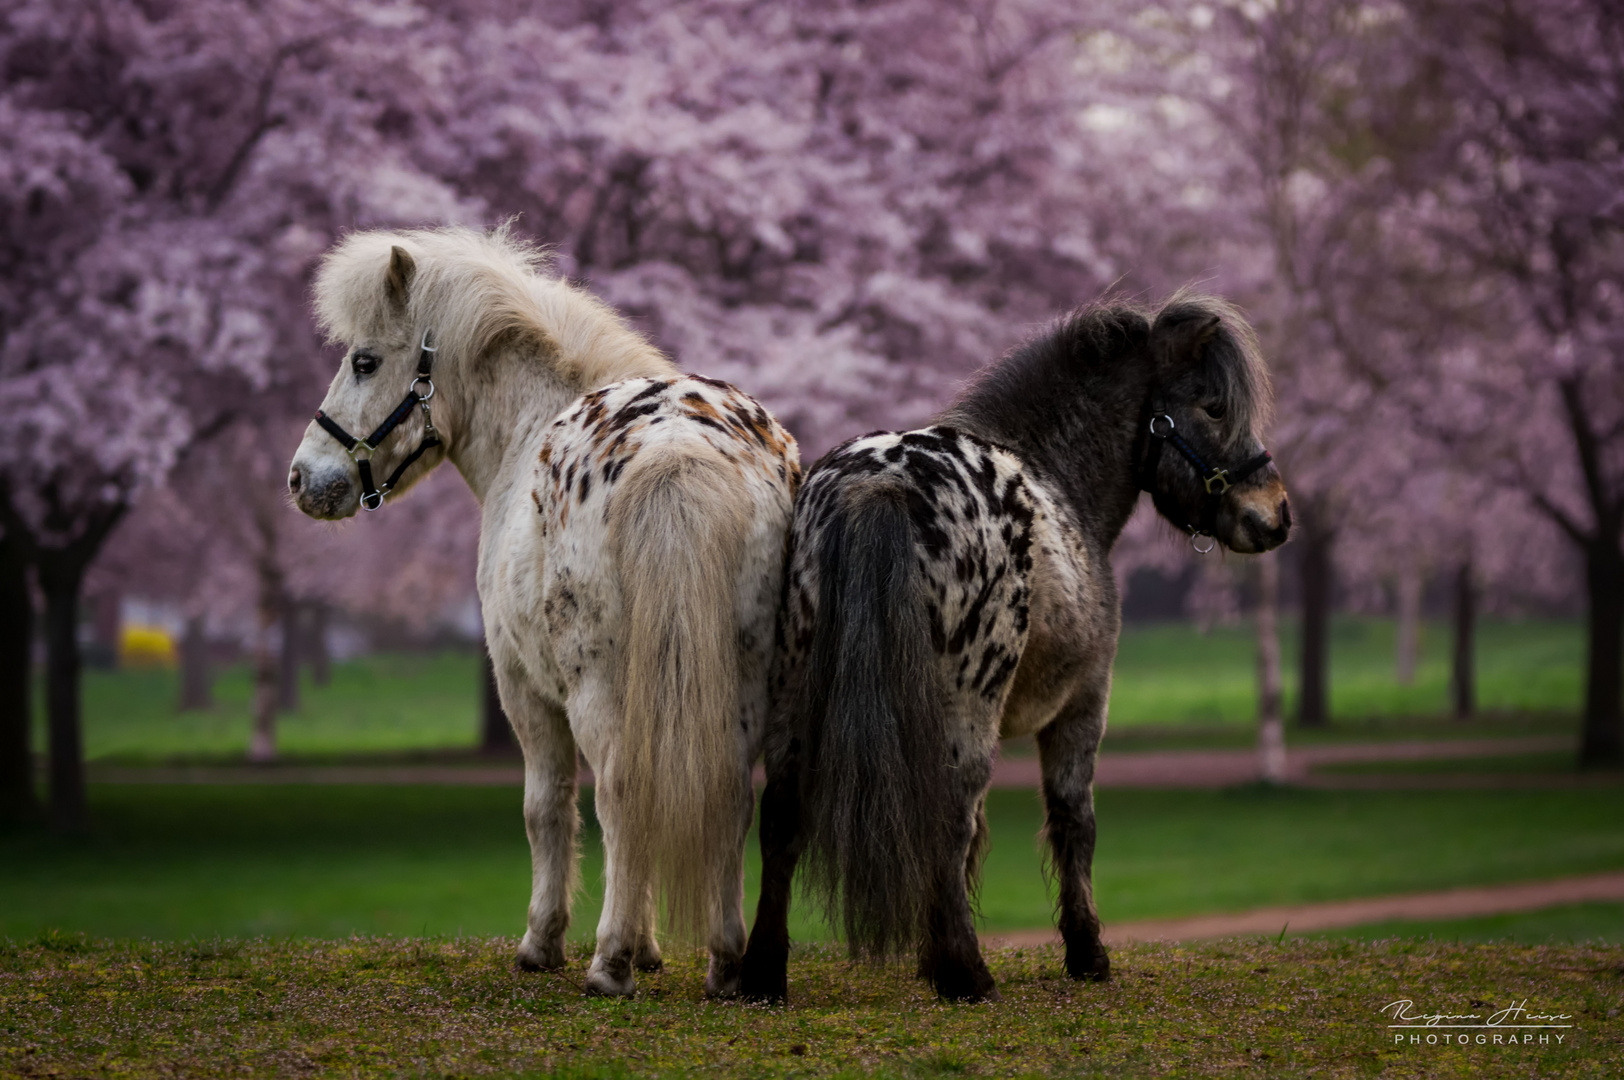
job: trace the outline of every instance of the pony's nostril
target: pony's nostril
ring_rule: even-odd
[[[288,485],[290,492],[297,494],[301,489],[302,485],[302,478],[301,469],[294,467],[290,469],[288,480]]]
[[[1282,499],[1279,505],[1278,516],[1279,514],[1280,527],[1285,530],[1289,530],[1291,526],[1291,514],[1288,500]]]

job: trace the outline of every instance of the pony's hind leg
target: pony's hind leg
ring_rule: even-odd
[[[608,996],[630,996],[636,989],[635,969],[639,954],[654,942],[647,921],[651,916],[653,877],[647,853],[634,850],[624,834],[613,789],[614,777],[598,777],[597,806],[605,850],[605,888],[603,908],[597,930],[596,949],[587,974],[586,991],[590,994]]]
[[[1101,940],[1101,925],[1092,893],[1092,862],[1097,834],[1092,785],[1098,747],[1104,728],[1104,694],[1090,693],[1037,734],[1046,814],[1045,831],[1050,847],[1054,872],[1059,881],[1059,926],[1065,945],[1065,966],[1068,974],[1075,979],[1107,980],[1110,973],[1109,955]]]
[[[997,1001],[1001,997],[983,958],[975,930],[969,890],[985,823],[981,810],[991,770],[990,761],[982,767],[961,766],[962,787],[956,798],[961,811],[955,814],[947,841],[953,857],[938,868],[937,885],[926,909],[924,933],[920,953],[920,975],[929,978],[940,997],[955,1001]]]
[[[705,992],[708,997],[729,998],[739,995],[746,936],[743,908],[743,853],[753,811],[754,794],[750,779],[750,765],[741,754],[738,800],[734,816],[734,834],[736,839],[717,862],[709,919],[709,966],[705,983]],[[718,822],[718,827],[726,829],[727,824]]]
[[[519,684],[505,679],[503,696],[525,758],[524,816],[532,857],[532,891],[527,916],[527,929],[517,951],[516,964],[524,970],[553,970],[565,965],[564,936],[569,924],[569,907],[575,879],[579,822],[576,781],[576,746],[562,708],[545,701]]]
[[[637,971],[651,973],[663,970],[663,956],[657,941],[656,931],[658,912],[658,894],[651,881],[647,889],[633,957],[633,965]]]
[[[799,760],[794,754],[773,755],[769,746],[767,783],[762,796],[759,839],[763,859],[762,882],[757,911],[741,966],[740,994],[748,1000],[779,1003],[787,1000],[788,920],[793,872],[804,847],[801,825]]]

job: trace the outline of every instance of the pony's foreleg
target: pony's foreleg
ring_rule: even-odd
[[[741,748],[737,789],[738,797],[731,824],[734,842],[729,845],[714,870],[716,877],[712,892],[712,907],[709,920],[709,965],[705,986],[707,997],[730,998],[739,994],[746,935],[743,908],[743,854],[753,810],[754,794],[750,776],[750,765]],[[729,822],[717,822],[716,827],[723,830],[730,827]]]
[[[926,922],[920,950],[919,974],[930,979],[939,996],[954,1001],[999,1001],[1000,995],[982,956],[969,897],[969,890],[985,823],[981,810],[991,770],[990,761],[979,767],[966,762],[959,772],[960,790],[945,794],[956,809],[947,842],[952,858],[937,868],[936,886],[926,909]]]
[[[1059,881],[1059,927],[1066,947],[1065,970],[1074,979],[1108,980],[1110,968],[1108,953],[1101,941],[1101,925],[1092,893],[1092,863],[1096,838],[1096,822],[1092,786],[1098,747],[1104,730],[1105,692],[1088,691],[1037,734],[1046,814],[1045,831],[1051,850],[1054,871]]]
[[[768,1002],[787,1001],[788,918],[793,871],[805,845],[801,830],[800,765],[797,756],[790,753],[773,754],[769,748],[766,786],[762,796],[759,839],[763,862],[762,883],[755,919],[741,965],[740,994],[747,999]]]
[[[525,757],[524,817],[532,856],[532,890],[527,919],[527,930],[516,953],[519,967],[529,970],[553,970],[565,964],[564,936],[569,924],[569,905],[575,882],[579,820],[576,779],[576,747],[563,709],[509,683],[503,697]]]

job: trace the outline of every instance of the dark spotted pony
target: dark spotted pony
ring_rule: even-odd
[[[1290,520],[1285,488],[1258,439],[1270,405],[1268,377],[1251,330],[1235,309],[1213,298],[1180,294],[1154,312],[1128,303],[1101,303],[1078,311],[982,372],[935,424],[920,430],[866,435],[833,449],[810,470],[796,500],[766,743],[767,784],[761,808],[763,887],[744,962],[742,993],[758,1000],[785,999],[791,878],[804,855],[807,888],[841,929],[854,955],[878,958],[917,948],[920,972],[948,1000],[998,998],[975,935],[970,899],[987,833],[984,805],[998,739],[1034,733],[1040,753],[1048,845],[1060,889],[1058,920],[1071,977],[1104,979],[1110,971],[1090,883],[1095,834],[1092,780],[1105,719],[1121,613],[1108,555],[1144,490],[1160,513],[1195,539],[1241,552],[1264,552],[1286,541]]]

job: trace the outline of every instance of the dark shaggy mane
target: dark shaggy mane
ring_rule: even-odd
[[[1107,383],[1141,384],[1146,373],[1124,367],[1120,381],[1110,377],[1114,365],[1152,365],[1151,341],[1157,330],[1190,320],[1216,321],[1201,353],[1201,374],[1211,394],[1225,405],[1230,444],[1259,436],[1270,414],[1271,398],[1268,374],[1254,333],[1239,309],[1219,298],[1181,289],[1161,305],[1150,306],[1119,298],[1105,298],[1075,309],[975,374],[943,416],[943,422],[960,422],[997,440],[994,432],[1016,432],[1043,427],[1063,431],[1070,427],[1058,413],[1072,413],[1079,394],[1087,393],[1093,399]],[[1098,401],[1118,409],[1129,405],[1124,401]]]
[[[1127,352],[1142,353],[1149,341],[1150,316],[1141,306],[1120,299],[1104,299],[1077,309],[1057,319],[1052,325],[977,372],[951,404],[943,418],[969,418],[974,428],[1008,432],[1033,426],[1033,420],[1071,398],[1086,378],[1110,360]]]

